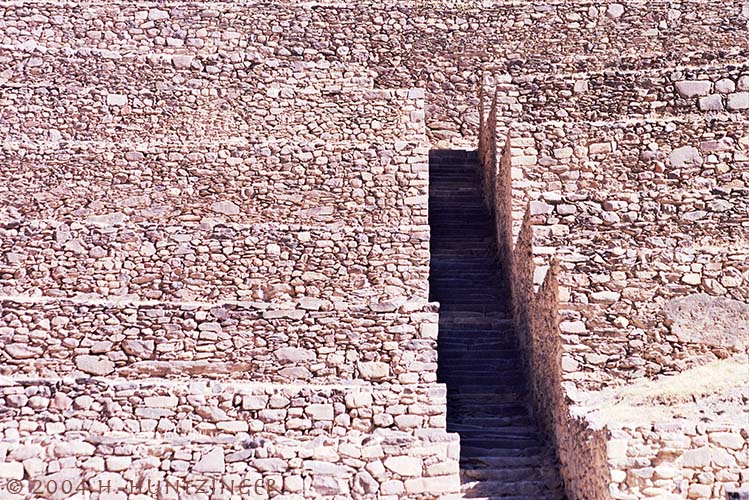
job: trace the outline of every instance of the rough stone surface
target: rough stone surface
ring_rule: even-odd
[[[673,299],[664,305],[663,311],[669,324],[670,331],[678,337],[680,341],[687,343],[693,343],[719,347],[739,347],[749,345],[749,304],[736,300],[702,294],[695,294]]]
[[[309,498],[450,498],[459,492],[457,435],[445,432],[445,387],[437,383],[438,304],[429,303],[428,148],[475,148],[480,131],[484,166],[500,176],[484,179],[499,227],[502,267],[511,270],[513,305],[537,413],[561,459],[568,498],[717,498],[747,486],[747,426],[707,413],[698,421],[643,422],[638,426],[597,428],[576,403],[585,392],[673,374],[741,353],[742,311],[747,302],[747,197],[749,70],[745,60],[748,9],[743,2],[615,3],[562,1],[546,4],[519,2],[260,3],[94,4],[83,9],[67,3],[10,1],[0,8],[1,137],[0,241],[0,477],[71,481],[193,478],[205,474],[272,479],[284,493]],[[474,91],[480,86],[497,101],[492,120]]]

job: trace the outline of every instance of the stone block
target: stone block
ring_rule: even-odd
[[[698,103],[700,110],[705,111],[720,111],[724,110],[723,102],[722,97],[718,94],[711,94],[713,95],[706,96],[699,99]]]
[[[690,98],[703,96],[707,96],[710,92],[712,88],[712,82],[708,80],[685,80],[676,82],[675,85],[676,90],[681,97],[686,98]]]
[[[732,111],[737,111],[742,110],[749,109],[749,92],[737,92],[739,93],[727,94],[727,108]]]

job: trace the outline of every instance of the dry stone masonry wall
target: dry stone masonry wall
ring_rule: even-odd
[[[476,137],[478,122],[476,89],[482,64],[506,68],[517,83],[546,74],[570,74],[608,70],[639,72],[651,68],[743,63],[749,47],[746,38],[740,35],[749,16],[741,0],[719,3],[692,1],[676,5],[666,2],[621,4],[558,1],[535,4],[505,1],[483,6],[469,2],[416,2],[300,5],[277,3],[143,4],[92,4],[86,12],[48,3],[5,3],[0,42],[12,55],[3,57],[7,73],[21,61],[33,60],[32,65],[48,64],[61,54],[73,56],[82,64],[91,59],[125,68],[138,57],[160,67],[166,74],[183,73],[190,79],[235,85],[251,76],[276,75],[276,65],[304,63],[343,68],[356,75],[373,78],[377,87],[421,87],[427,90],[428,133],[435,144],[465,143]],[[521,120],[517,93],[508,92],[503,106]]]
[[[480,119],[479,84],[496,93],[499,144],[480,143],[497,156],[493,202],[505,261],[512,266],[516,320],[523,336],[538,413],[557,446],[570,499],[724,498],[726,492],[749,487],[749,434],[724,377],[707,394],[727,411],[650,401],[630,411],[643,419],[627,423],[589,400],[610,387],[652,383],[718,362],[733,362],[746,352],[749,252],[748,8],[743,0],[627,3],[550,1],[545,3],[365,2],[357,5],[229,2],[90,3],[84,5],[19,0],[0,3],[0,166],[5,182],[0,188],[0,405],[0,478],[97,484],[212,478],[261,481],[260,498],[447,498],[458,491],[458,437],[445,432],[445,391],[436,381],[437,304],[428,304],[427,148],[476,145]]]

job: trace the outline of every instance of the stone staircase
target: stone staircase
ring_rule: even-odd
[[[564,496],[553,451],[538,428],[529,407],[520,351],[514,335],[510,308],[509,285],[495,258],[493,219],[482,200],[479,165],[475,153],[464,151],[432,151],[430,158],[430,223],[432,234],[430,289],[431,299],[440,302],[438,380],[448,385],[448,430],[460,434],[462,491],[464,498],[547,499],[560,500]]]

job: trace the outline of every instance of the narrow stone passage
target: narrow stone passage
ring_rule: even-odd
[[[483,498],[559,500],[564,498],[553,452],[534,422],[529,407],[522,363],[512,324],[509,285],[497,261],[493,218],[482,202],[480,169],[475,151],[434,150],[430,155],[430,200],[431,254],[430,290],[431,300],[440,302],[438,381],[448,384],[448,431],[459,433],[461,440],[461,463],[462,491],[464,498]]]

